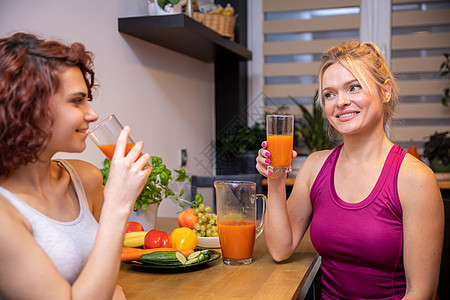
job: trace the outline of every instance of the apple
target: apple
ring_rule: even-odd
[[[129,221],[127,224],[126,229],[126,233],[140,231],[144,231],[143,227],[140,223],[133,221]]]
[[[187,209],[180,214],[178,218],[178,223],[180,227],[187,227],[191,229],[193,229],[196,223],[198,223],[198,217],[195,213],[195,210],[192,208],[188,208],[190,209]]]

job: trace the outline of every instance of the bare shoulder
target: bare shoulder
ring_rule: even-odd
[[[428,199],[431,201],[441,201],[440,191],[435,174],[429,167],[422,162],[411,155],[407,154],[400,168],[398,182],[398,190],[402,206],[413,204],[423,199]]]
[[[75,169],[81,180],[85,189],[90,187],[91,186],[97,187],[99,185],[97,184],[102,184],[103,180],[102,174],[101,172],[97,167],[90,163],[82,160],[67,160],[73,167]]]
[[[306,183],[311,187],[314,181],[321,169],[326,160],[333,150],[320,150],[322,151],[317,151],[310,154],[302,165],[298,173],[296,181],[297,179],[301,180]]]
[[[94,165],[88,162],[81,160],[67,160],[73,167],[76,171],[83,185],[90,208],[91,211],[98,221],[99,220],[103,199],[102,195],[103,193],[103,177],[101,171]]]
[[[317,175],[322,167],[325,161],[332,152],[332,150],[320,150],[322,151],[317,151],[310,154],[305,161],[304,165],[305,169],[309,170],[313,174]]]

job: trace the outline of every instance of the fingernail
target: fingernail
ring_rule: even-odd
[[[266,147],[266,142],[263,142],[262,146],[265,147]]]
[[[269,176],[271,176],[273,174],[269,172],[268,175]]]
[[[128,129],[127,130],[131,128],[127,125],[124,127],[124,129]]]
[[[265,160],[266,163],[270,163],[270,160],[268,159]]]
[[[270,152],[267,151],[265,154],[267,157],[270,157]]]

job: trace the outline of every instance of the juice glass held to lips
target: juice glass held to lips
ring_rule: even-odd
[[[267,170],[271,173],[288,173],[292,171],[292,161],[293,139],[294,117],[293,115],[266,115],[267,150],[270,152],[270,162]]]
[[[92,129],[88,131],[88,135],[94,142],[101,151],[111,160],[113,156],[118,138],[123,128],[122,126],[113,113],[99,123]],[[132,149],[135,144],[131,137],[129,135],[126,146],[125,155]]]
[[[264,195],[256,194],[256,183],[248,181],[214,181],[216,195],[217,207],[217,218],[220,244],[222,252],[223,262],[229,265],[241,265],[250,264],[253,260],[253,253],[255,241],[263,231],[264,225],[264,217],[266,202],[266,198]],[[258,202],[257,199],[263,200]],[[258,204],[262,204],[260,208]]]

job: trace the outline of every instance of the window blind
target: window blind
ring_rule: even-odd
[[[442,105],[441,100],[444,94],[444,89],[450,86],[449,76],[441,78],[439,68],[444,59],[443,53],[450,53],[450,1],[444,1],[392,0],[392,54],[391,66],[399,80],[402,96],[397,117],[391,128],[391,138],[405,149],[412,145],[418,147],[419,153],[423,153],[423,145],[434,132],[450,130],[450,108]]]
[[[299,102],[311,109],[314,95],[317,88],[317,75],[322,52],[333,46],[345,41],[359,40],[360,14],[360,0],[335,1],[331,0],[309,1],[283,0],[274,1],[263,0],[264,19],[263,26],[264,41],[263,46],[264,64],[263,68],[265,107],[265,112],[273,112],[282,105],[285,109],[283,113],[293,113],[301,118],[301,112],[289,97],[293,97]],[[440,77],[439,65],[445,60],[443,53],[450,53],[450,1],[424,0],[392,0],[392,19],[391,66],[399,81],[401,92],[399,111],[389,129],[390,138],[405,149],[414,143],[422,152],[423,144],[435,131],[450,130],[450,109],[440,104],[445,88],[450,86],[449,78]]]
[[[283,113],[290,113],[302,117],[302,112],[290,98],[295,98],[297,102],[301,103],[311,110],[315,93],[318,87],[317,76],[322,53],[332,46],[347,41],[359,39],[360,16],[360,0],[347,0],[343,1],[325,0],[312,1],[280,0],[275,1],[263,0],[264,19],[263,26],[264,41],[263,46],[264,63],[263,70],[264,82],[265,112],[273,113],[277,108],[284,107]]]

